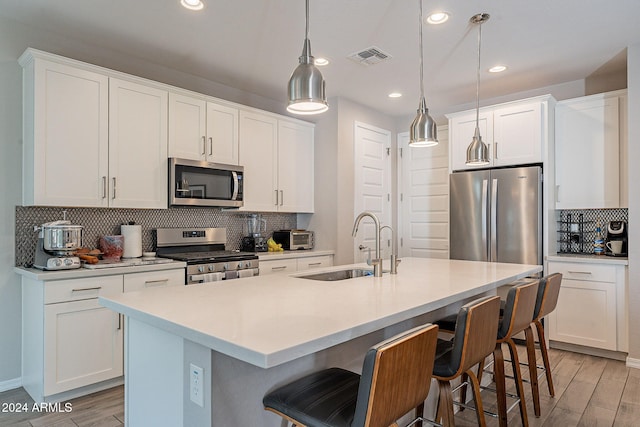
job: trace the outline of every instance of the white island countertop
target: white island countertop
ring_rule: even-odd
[[[338,266],[288,275],[268,275],[200,285],[154,289],[99,298],[102,305],[152,326],[245,362],[264,368],[269,368],[330,347],[400,322],[489,291],[515,280],[541,271],[543,266],[414,258],[404,258],[395,276],[386,272],[382,278],[365,277],[329,282],[305,279],[296,276],[343,269],[354,266]],[[364,263],[357,267],[367,267]]]

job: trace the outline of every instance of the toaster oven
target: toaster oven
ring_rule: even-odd
[[[299,230],[282,230],[273,232],[273,240],[281,244],[283,249],[288,250],[309,249],[313,249],[314,234],[313,231]]]

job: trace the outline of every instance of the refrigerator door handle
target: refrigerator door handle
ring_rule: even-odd
[[[490,254],[490,262],[497,262],[497,197],[497,179],[492,179],[491,198],[491,226],[490,224],[491,231]]]
[[[487,229],[488,223],[487,219],[488,209],[488,180],[484,179],[482,182],[481,205],[481,226],[482,240],[485,246],[485,252],[487,260],[489,260],[489,242],[487,234]]]

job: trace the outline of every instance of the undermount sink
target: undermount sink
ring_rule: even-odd
[[[373,271],[369,269],[362,269],[357,268],[353,269],[349,269],[319,273],[315,273],[306,275],[298,276],[297,277],[306,279],[322,281],[335,281],[348,279],[366,276],[373,276]]]

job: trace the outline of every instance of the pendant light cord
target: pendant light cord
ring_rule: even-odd
[[[423,80],[424,80],[423,76],[424,72],[423,67],[423,24],[423,9],[422,0],[419,0],[419,8],[420,12],[419,17],[419,34],[420,40],[419,44],[420,52],[420,81],[421,99],[424,99],[424,84]]]
[[[306,0],[306,24],[305,35],[305,39],[306,41],[309,37],[309,0]]]
[[[478,57],[477,74],[476,97],[476,130],[480,129],[479,128],[479,94],[480,78],[481,56],[481,42],[482,34],[481,36],[482,26],[482,22],[479,23],[478,40]]]

